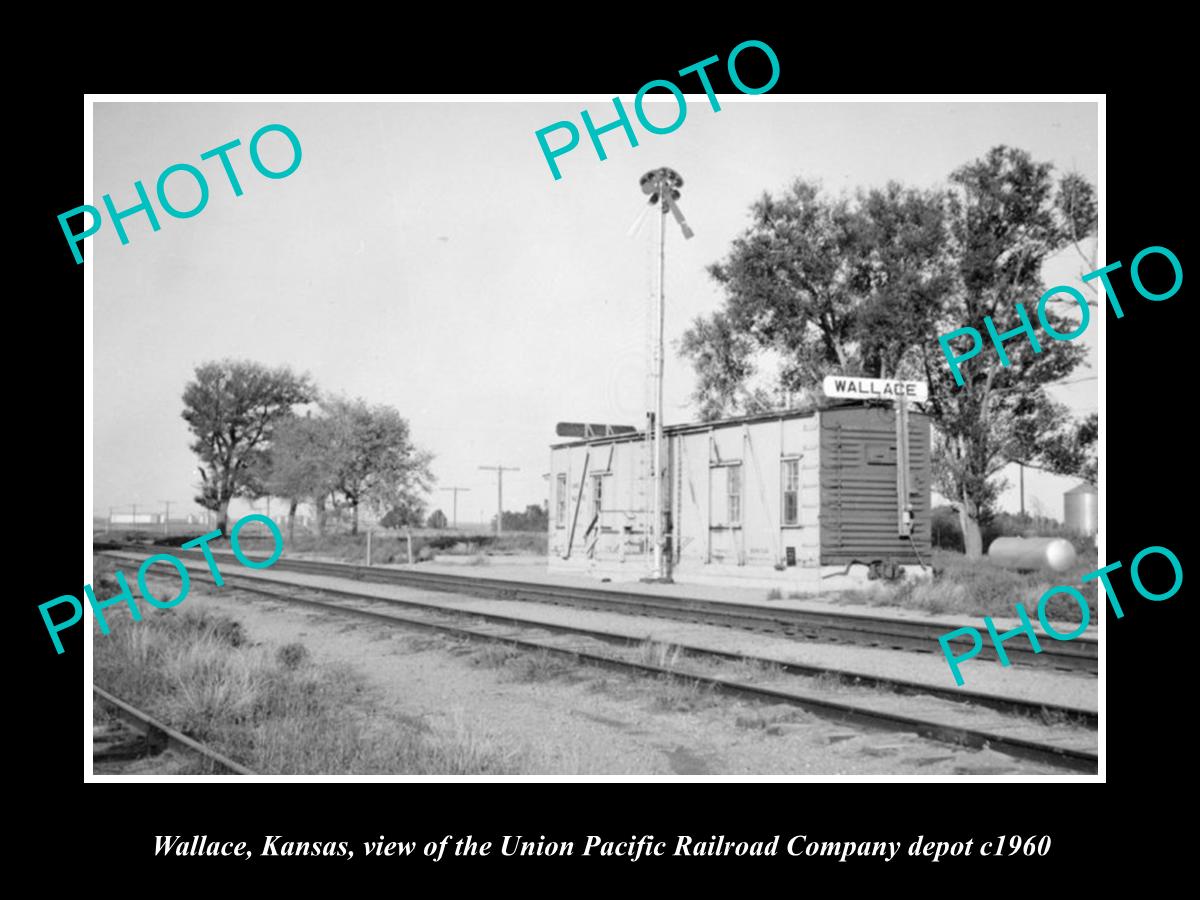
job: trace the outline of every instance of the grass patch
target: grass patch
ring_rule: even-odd
[[[659,711],[688,712],[711,706],[718,702],[718,697],[712,685],[684,677],[672,676],[662,676],[651,682],[651,706]]]
[[[558,655],[544,651],[517,654],[509,660],[505,667],[508,677],[513,681],[524,683],[544,682],[564,678],[573,678],[576,674],[576,666]]]
[[[848,680],[838,673],[830,672],[822,672],[812,677],[812,684],[814,688],[823,691],[837,691],[842,690],[849,686]]]
[[[260,774],[511,774],[521,772],[526,763],[524,751],[503,747],[462,727],[439,734],[386,716],[364,716],[360,708],[369,687],[348,665],[315,663],[304,645],[296,642],[275,648],[249,645],[237,621],[203,611],[154,610],[154,614],[94,639],[95,683]]]
[[[506,665],[511,659],[517,655],[517,651],[505,645],[488,643],[477,647],[470,657],[473,664],[482,668],[500,668]]]
[[[1048,726],[1057,726],[1069,724],[1074,724],[1076,718],[1063,710],[1053,709],[1049,709],[1044,707],[1039,710],[1038,717],[1042,723]]]
[[[309,659],[309,653],[307,649],[302,643],[294,642],[280,647],[276,654],[276,660],[286,670],[293,670],[298,668]]]
[[[756,658],[743,658],[735,661],[720,663],[721,669],[718,673],[725,675],[733,680],[750,682],[775,680],[783,676],[785,671],[782,665],[775,661]]]
[[[548,551],[548,535],[543,532],[510,532],[500,536],[448,530],[414,529],[412,537],[413,561],[429,561],[436,555],[447,555],[475,557],[486,562],[488,556],[519,554],[546,555]],[[345,562],[366,563],[366,534],[353,535],[337,532],[321,535],[298,531],[292,540],[285,540],[285,555],[298,554]],[[404,564],[408,562],[408,543],[405,535],[394,531],[376,532],[372,536],[372,564]],[[247,536],[239,542],[255,548],[255,540]],[[263,556],[269,551],[269,544],[263,541]]]
[[[1081,554],[1075,566],[1065,572],[1020,572],[997,567],[986,558],[968,561],[963,554],[939,549],[933,553],[934,578],[930,579],[908,579],[895,586],[880,583],[865,589],[840,592],[834,599],[838,603],[896,606],[936,614],[958,614],[1014,617],[1016,603],[1021,603],[1032,617],[1041,596],[1053,586],[1069,585],[1079,590],[1087,600],[1091,622],[1096,623],[1097,603],[1097,583],[1081,584],[1081,577],[1097,568],[1096,554]],[[1052,621],[1079,623],[1081,614],[1078,604],[1067,595],[1057,595],[1046,604],[1047,616]]]
[[[655,666],[660,668],[671,669],[675,668],[684,655],[682,646],[661,643],[648,639],[637,647],[636,661],[642,664]]]
[[[472,663],[483,668],[501,669],[503,680],[525,683],[534,683],[562,679],[574,680],[578,677],[577,666],[556,654],[547,651],[525,652],[500,644],[488,644],[476,647],[470,656]]]

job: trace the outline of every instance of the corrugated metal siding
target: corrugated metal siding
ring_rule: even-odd
[[[928,417],[912,411],[909,416],[911,495],[914,517],[913,541],[900,538],[897,532],[896,441],[895,414],[891,408],[869,407],[821,411],[821,520],[821,564],[844,564],[853,561],[893,560],[903,563],[917,563],[914,542],[926,564],[931,558],[930,486],[931,482],[930,427]]]

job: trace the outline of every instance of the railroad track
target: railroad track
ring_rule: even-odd
[[[200,756],[207,761],[216,769],[236,774],[251,775],[255,773],[222,755],[201,743],[159,722],[147,714],[93,684],[93,695],[114,712],[128,726],[143,736],[147,754],[152,755],[172,747]]]
[[[398,627],[437,633],[469,641],[500,644],[530,652],[544,652],[612,670],[693,681],[722,694],[796,706],[838,721],[910,732],[939,741],[975,748],[988,748],[1017,757],[1089,773],[1097,772],[1098,758],[1093,751],[898,713],[853,700],[832,698],[825,693],[751,684],[724,677],[617,657],[576,646],[512,634],[511,629],[545,631],[555,635],[631,645],[643,644],[642,639],[573,626],[558,625],[431,604],[237,574],[222,570],[222,578],[234,587],[279,601]],[[701,648],[681,646],[684,655],[718,657],[722,659],[766,663],[794,675],[833,675],[866,686],[978,704],[1010,713],[1016,712],[1039,716],[1045,712],[1057,713],[1095,728],[1096,716],[1086,711],[932,687],[926,685],[811,666],[793,665]],[[191,577],[213,584],[206,571],[193,571]],[[475,620],[476,625],[463,624],[463,619]],[[393,611],[404,607],[407,615]]]
[[[961,626],[955,624],[904,620],[890,617],[762,607],[685,597],[669,597],[615,588],[593,588],[518,581],[484,576],[381,568],[352,564],[280,558],[271,569],[354,579],[358,581],[400,585],[486,598],[523,601],[662,618],[790,636],[794,638],[914,652],[940,653],[939,637]],[[1043,641],[1038,654],[1023,636],[1004,645],[1013,664],[1042,666],[1090,674],[1098,672],[1097,641],[1085,638],[1062,642]],[[986,639],[978,659],[997,661],[994,649]],[[170,552],[194,559],[203,559],[202,552],[171,547]],[[961,652],[970,649],[972,643],[964,637],[950,643]],[[145,551],[147,545],[121,544],[121,549]]]

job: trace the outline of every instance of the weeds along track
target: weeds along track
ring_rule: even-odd
[[[281,602],[398,627],[435,633],[461,640],[502,645],[524,652],[550,654],[609,670],[692,682],[720,694],[796,706],[828,718],[852,724],[910,732],[935,740],[975,748],[988,748],[1017,757],[1088,773],[1098,771],[1095,749],[1003,732],[1038,730],[1022,724],[1047,720],[1072,722],[1086,729],[1096,729],[1096,714],[1087,711],[873,676],[822,667],[792,664],[684,645],[648,645],[644,640],[610,632],[449,607],[431,603],[287,582],[275,575],[270,579],[233,573],[222,567],[222,577],[229,586]],[[831,696],[838,691],[801,689],[797,685],[755,684],[702,670],[714,663],[737,663],[770,675],[816,677],[824,686],[875,688],[908,695],[934,708],[930,717],[897,713],[884,692],[872,698]],[[988,723],[1004,730],[961,725],[954,711],[978,706],[999,712]],[[212,584],[206,568],[191,570],[191,578]],[[601,651],[613,643],[631,649],[625,656]],[[102,552],[126,562],[127,557]]]
[[[122,722],[143,736],[146,755],[153,755],[171,747],[199,756],[216,770],[241,775],[254,775],[255,773],[199,742],[157,721],[147,714],[93,684],[93,693],[96,699],[113,711]]]
[[[881,616],[763,607],[686,597],[671,597],[612,588],[591,588],[518,581],[484,576],[381,568],[362,565],[281,558],[271,569],[340,577],[366,582],[391,584],[486,598],[524,601],[661,618],[776,634],[828,643],[840,643],[913,652],[939,653],[938,637],[961,626],[955,624],[905,620]],[[1036,654],[1024,636],[1007,644],[1005,648],[1013,664],[1040,666],[1095,675],[1098,671],[1097,641],[1086,637],[1064,642],[1042,642],[1042,652]],[[200,550],[167,549],[182,558],[204,559]],[[980,660],[997,660],[994,647],[985,640]],[[961,653],[972,645],[965,636],[950,643]],[[122,549],[144,552],[147,545],[127,544]]]

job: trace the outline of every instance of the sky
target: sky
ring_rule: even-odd
[[[496,512],[496,476],[479,465],[519,467],[504,477],[506,510],[543,502],[555,423],[565,421],[642,425],[648,401],[649,318],[655,275],[653,216],[629,233],[647,205],[638,180],[648,170],[669,165],[684,177],[680,206],[696,236],[685,242],[673,220],[667,222],[665,334],[673,344],[694,318],[720,308],[721,292],[705,271],[747,226],[749,205],[764,191],[780,192],[796,177],[820,181],[831,194],[898,181],[917,187],[944,186],[951,171],[1000,143],[1018,147],[1097,183],[1097,108],[1091,103],[818,103],[721,95],[717,113],[702,94],[688,97],[688,116],[674,133],[654,136],[632,121],[640,144],[632,148],[620,129],[602,136],[609,158],[599,161],[580,122],[581,108],[599,125],[613,119],[611,99],[587,98],[573,102],[229,103],[97,103],[94,107],[94,206],[110,193],[118,211],[136,204],[135,179],[153,196],[158,174],[174,163],[190,163],[204,172],[211,192],[206,208],[189,219],[170,218],[155,204],[161,227],[156,233],[141,212],[123,220],[130,242],[122,247],[109,220],[85,247],[94,275],[94,510],[100,516],[110,507],[193,512],[198,477],[180,397],[197,364],[228,356],[309,373],[321,389],[395,407],[409,420],[416,443],[433,452],[439,487],[460,486],[459,520],[482,521]],[[286,178],[266,179],[251,165],[247,144],[260,127],[275,122],[292,128],[303,148],[299,168]],[[664,391],[666,424],[695,420],[693,370],[668,346]],[[574,121],[583,135],[579,147],[558,159],[563,178],[554,180],[533,134],[560,119]],[[1076,482],[1027,471],[1027,503],[1061,517],[1061,492]],[[1049,261],[1042,274],[1047,284],[1074,284],[1086,267],[1068,250]],[[1079,415],[1096,410],[1097,382],[1093,379],[1054,389]],[[228,155],[245,193],[236,198],[217,159],[201,161],[200,154],[237,138],[242,144]],[[292,160],[287,139],[272,132],[259,144],[264,165],[280,171]],[[168,179],[167,196],[178,209],[193,207],[199,190],[185,173]],[[1082,338],[1090,353],[1074,380],[1097,374],[1094,325]],[[646,104],[652,121],[668,123],[675,113],[673,101]],[[434,491],[429,507],[450,509],[450,494]],[[1015,479],[1000,504],[1016,507]]]

